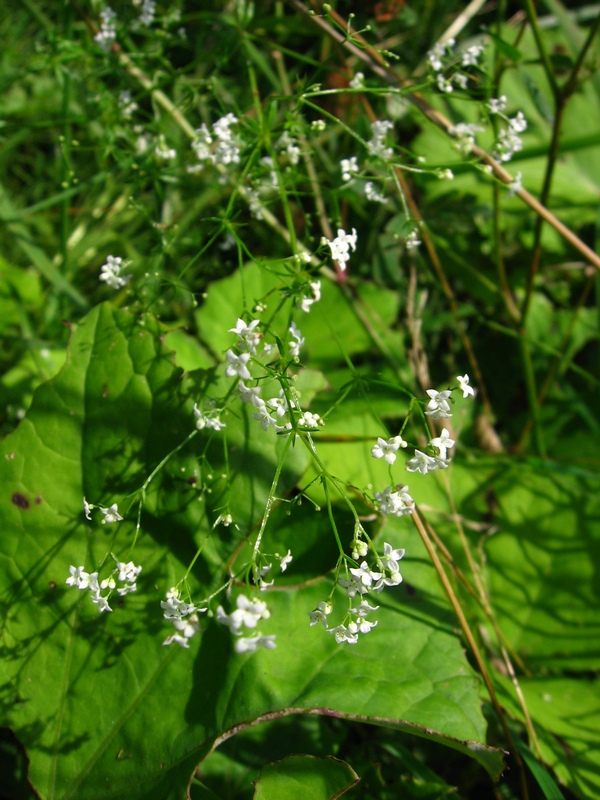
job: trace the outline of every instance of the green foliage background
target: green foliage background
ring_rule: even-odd
[[[480,171],[436,128],[369,72],[365,93],[347,92],[348,78],[361,67],[343,41],[348,29],[323,12],[321,29],[293,3],[160,4],[153,29],[131,27],[138,10],[118,4],[118,48],[104,54],[94,42],[100,4],[9,3],[0,30],[5,46],[0,57],[0,221],[4,232],[0,266],[0,566],[2,735],[0,761],[7,798],[240,798],[418,797],[595,798],[600,794],[600,701],[597,687],[599,525],[598,272],[548,224],[540,228],[531,210]],[[600,88],[596,37],[575,74],[582,80],[561,106],[560,93],[598,21],[552,0],[533,12],[527,2],[482,11],[460,34],[465,44],[478,41],[483,25],[493,39],[468,96],[431,91],[424,55],[465,5],[429,0],[420,4],[335,4],[334,11],[351,24],[388,57],[397,73],[454,123],[481,121],[483,104],[498,87],[530,123],[510,170],[593,250],[597,240],[600,181]],[[263,545],[266,553],[292,552],[295,560],[266,595],[272,613],[263,632],[277,635],[278,650],[234,656],[230,633],[206,615],[189,651],[161,646],[170,631],[159,604],[200,550],[188,579],[192,595],[209,596],[248,558],[284,449],[284,440],[260,430],[245,406],[230,406],[223,433],[194,432],[193,404],[206,396],[229,397],[222,361],[237,317],[250,318],[259,300],[278,335],[285,336],[296,298],[320,270],[323,297],[299,323],[306,340],[297,381],[305,406],[327,418],[316,438],[320,464],[299,444],[287,451]],[[423,539],[407,519],[378,518],[363,496],[390,482],[387,466],[369,456],[375,438],[399,430],[410,402],[430,386],[445,388],[476,363],[481,381],[476,405],[457,402],[454,420],[460,446],[450,470],[409,478],[410,488],[450,578],[451,597],[444,591]],[[376,542],[406,548],[402,585],[379,595],[378,627],[355,647],[341,647],[306,615],[330,594],[337,555],[321,479],[323,468],[348,489]],[[371,114],[394,118],[397,159],[407,167],[403,200],[392,193],[386,206],[367,205],[361,186],[369,176],[391,189],[392,176],[371,163],[359,180],[340,185],[339,158],[364,154]],[[65,585],[69,565],[98,565],[109,552],[143,565],[138,589],[101,617],[85,595]],[[192,132],[231,111],[238,116],[245,147],[239,174],[220,182],[218,171],[190,174]],[[284,130],[301,139],[314,167],[279,165],[279,190],[263,197],[265,220],[248,216],[245,178],[269,174],[261,160]],[[359,244],[346,281],[331,272],[314,186],[334,228],[357,226]],[[131,284],[117,292],[97,282],[109,252],[130,259]],[[117,503],[125,519],[117,527],[84,520],[82,497],[99,506]],[[451,601],[461,606],[499,703],[495,708]],[[406,198],[415,200],[426,245],[409,254],[402,243],[417,223]],[[341,500],[331,508],[348,551],[355,523]],[[138,144],[141,135],[175,148],[176,158],[166,165]],[[119,92],[129,90],[138,106],[133,122],[123,116]],[[304,268],[290,258],[303,246],[313,257]],[[319,112],[329,123],[324,135],[309,127]],[[406,432],[418,445],[423,434],[413,420]],[[434,170],[450,167],[456,179],[439,181]],[[491,150],[494,130],[488,126],[480,145]],[[542,254],[538,272],[530,272],[535,248]],[[228,510],[236,525],[215,524]],[[514,321],[511,302],[528,312]]]

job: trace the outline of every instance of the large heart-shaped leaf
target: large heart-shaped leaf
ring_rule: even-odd
[[[323,713],[386,725],[433,738],[475,756],[495,775],[501,768],[500,754],[484,747],[485,727],[478,698],[479,684],[466,660],[429,567],[415,548],[411,569],[411,595],[398,590],[382,594],[378,627],[356,647],[341,647],[322,629],[309,628],[307,613],[330,592],[324,564],[317,564],[309,584],[310,562],[308,555],[298,584],[289,583],[265,595],[272,613],[264,632],[277,635],[278,649],[234,656],[230,631],[209,620],[188,651],[161,646],[169,628],[158,605],[166,590],[180,579],[200,545],[201,552],[188,580],[193,593],[203,597],[227,578],[228,559],[261,517],[282,449],[282,441],[251,425],[243,411],[226,414],[227,439],[202,433],[180,448],[194,427],[192,404],[202,392],[225,392],[221,377],[202,372],[186,383],[161,341],[161,330],[151,318],[138,319],[103,304],[90,313],[73,332],[67,362],[59,375],[36,391],[30,411],[17,430],[2,443],[0,513],[4,522],[1,545],[2,651],[2,693],[8,719],[30,758],[30,780],[42,798],[182,798],[196,764],[225,736],[272,714]],[[108,553],[143,564],[137,592],[112,603],[114,611],[100,616],[85,594],[65,585],[69,565],[99,566]],[[82,497],[106,507],[116,501],[126,520],[118,525],[89,524],[83,517]],[[306,469],[302,448],[290,448],[277,491],[283,496]],[[282,520],[279,539],[293,548],[303,532]],[[224,503],[231,507],[235,525],[213,527]],[[131,553],[139,499],[145,497],[135,549]],[[305,527],[323,524],[317,511]]]

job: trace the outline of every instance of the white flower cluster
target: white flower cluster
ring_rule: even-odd
[[[123,517],[118,513],[118,505],[115,503],[107,508],[88,503],[88,502],[84,496],[83,501],[84,513],[85,517],[88,521],[92,521],[91,511],[95,508],[98,508],[103,515],[102,524],[110,524],[115,522],[122,521]]]
[[[360,89],[364,87],[364,74],[361,72],[357,72],[354,76],[349,83],[350,88],[356,89]]]
[[[196,138],[191,145],[200,163],[189,171],[198,171],[206,162],[215,165],[221,164],[226,166],[240,162],[240,148],[231,131],[231,126],[239,122],[234,114],[230,113],[214,122],[211,133],[204,123],[196,132]]]
[[[386,198],[380,193],[375,189],[373,182],[370,181],[365,184],[365,195],[367,199],[372,202],[376,202],[382,204],[386,203]]]
[[[158,138],[155,148],[155,154],[158,159],[164,161],[172,161],[177,157],[177,153],[175,149],[168,146],[165,137],[161,134]]]
[[[370,154],[388,162],[393,156],[393,148],[385,146],[385,139],[388,131],[393,129],[394,125],[390,120],[377,120],[371,123],[372,131],[372,138],[367,144],[367,148]]]
[[[306,313],[310,313],[310,307],[316,302],[320,301],[321,297],[321,283],[319,279],[318,281],[309,282],[309,290],[303,295],[298,304],[302,311]]]
[[[253,379],[249,366],[252,357],[258,358],[258,348],[263,335],[256,329],[261,321],[254,320],[248,324],[239,318],[236,326],[228,331],[238,334],[238,353],[230,348],[226,353],[227,364],[226,376],[239,378],[238,389],[243,402],[251,404],[256,410],[252,415],[253,419],[257,420],[265,431],[272,427],[278,434],[289,435],[293,424],[289,421],[283,422],[283,418],[297,408],[295,401],[290,397],[290,393],[280,389],[278,396],[265,400],[261,396],[260,386],[249,387],[245,382]],[[288,344],[288,352],[293,360],[298,361],[305,340],[296,324],[292,322],[288,330],[290,337]],[[302,427],[316,427],[323,424],[318,415],[305,412],[299,417],[298,424]],[[320,282],[311,286],[318,296],[311,299],[314,303],[320,296]],[[263,355],[270,355],[273,346],[266,343],[263,347]]]
[[[527,127],[527,122],[522,112],[520,110],[515,117],[511,119],[504,117],[508,123],[508,128],[500,130],[495,148],[492,155],[501,162],[508,162],[516,152],[522,150],[523,146],[522,140],[519,134],[525,131]]]
[[[156,4],[155,0],[143,0],[140,13],[139,24],[148,28],[153,23],[156,11]]]
[[[131,93],[129,90],[122,90],[119,95],[118,103],[124,118],[129,119],[138,108],[138,104],[132,100]]]
[[[409,233],[404,243],[407,250],[412,250],[416,249],[421,245],[421,241],[418,237],[418,233],[414,230]]]
[[[202,613],[207,610],[198,608],[192,604],[181,600],[179,591],[176,587],[172,587],[166,594],[166,600],[161,602],[161,606],[164,612],[163,617],[172,622],[176,632],[165,639],[162,645],[167,646],[175,642],[185,649],[189,649],[189,640],[194,637],[199,630],[199,625],[198,612]]]
[[[457,149],[464,155],[468,155],[475,143],[475,137],[476,133],[482,131],[482,127],[474,123],[459,123],[451,129],[451,134],[455,137]]]
[[[443,59],[447,53],[450,54],[455,44],[455,39],[452,38],[442,43],[436,43],[432,49],[427,54],[427,58],[430,65],[435,72],[439,72],[444,68]]]
[[[289,131],[285,131],[275,143],[275,148],[280,152],[284,151],[287,156],[289,163],[293,166],[297,165],[299,161],[301,152],[296,139],[290,136]]]
[[[206,412],[199,408],[197,404],[194,404],[194,414],[196,418],[196,426],[197,430],[212,429],[219,431],[227,425],[220,421],[218,411],[216,412],[212,409]]]
[[[498,98],[493,98],[486,104],[491,114],[497,114],[501,113],[506,109],[507,99],[505,95],[503,95]]]
[[[108,286],[114,289],[119,289],[126,285],[130,279],[131,276],[123,277],[120,273],[124,266],[122,258],[109,255],[106,262],[101,268],[99,280],[106,282]]]
[[[269,619],[270,613],[265,602],[256,598],[251,600],[244,595],[239,595],[236,599],[236,609],[230,614],[226,614],[222,606],[218,606],[216,613],[217,621],[229,628],[235,637],[234,648],[237,653],[253,652],[260,648],[271,649],[276,649],[276,635],[261,635],[256,629],[260,621]],[[249,636],[244,636],[243,627],[250,629],[253,633]]]
[[[469,76],[458,71],[454,71],[449,78],[442,73],[446,66],[451,67],[457,62],[453,51],[456,41],[452,38],[442,43],[437,43],[427,54],[428,61],[431,67],[436,74],[436,82],[439,90],[446,93],[452,93],[454,83],[464,90],[468,85]],[[462,67],[478,66],[479,58],[485,47],[479,43],[469,47],[460,54],[460,63]]]
[[[66,580],[66,584],[82,590],[89,589],[92,603],[96,604],[99,612],[112,611],[108,601],[111,591],[116,589],[120,597],[137,590],[136,580],[143,567],[134,565],[131,561],[126,563],[117,561],[115,570],[109,577],[99,582],[98,577],[98,572],[87,573],[82,566],[69,566],[70,575]],[[102,596],[100,592],[106,589],[110,590],[106,596]],[[117,587],[117,582],[124,584]]]
[[[450,463],[448,452],[455,444],[455,440],[451,439],[449,431],[444,427],[439,436],[432,438],[429,442],[430,454],[415,448],[414,456],[406,462],[406,471],[424,474],[439,469],[446,469]],[[382,492],[374,495],[381,513],[385,515],[401,516],[412,513],[414,506],[414,501],[408,493],[408,486],[395,491],[388,487]],[[446,419],[452,417],[450,401],[452,390],[438,391],[430,388],[427,392],[429,397],[424,414],[434,419]],[[395,462],[398,450],[408,445],[399,435],[386,440],[380,437],[370,451],[375,459],[383,458],[390,466]],[[469,382],[469,375],[457,376],[458,384],[463,393],[463,399],[476,394]]]
[[[352,173],[357,173],[359,170],[359,168],[356,155],[351,157],[342,159],[340,163],[340,167],[342,175],[342,180],[346,182],[350,181],[352,177]]]
[[[377,444],[372,447],[371,452],[373,457],[377,459],[383,458],[387,463],[391,465],[395,462],[398,449],[407,447],[407,442],[403,440],[401,436],[396,436],[386,440],[378,436]]]
[[[100,30],[94,37],[95,42],[106,52],[110,50],[116,39],[116,26],[115,21],[117,16],[111,7],[107,6],[100,12],[101,22]]]
[[[354,252],[356,249],[357,236],[356,229],[353,228],[351,234],[346,234],[345,229],[337,229],[337,236],[331,241],[324,239],[324,242],[330,247],[332,259],[337,262],[342,270],[346,270],[346,264],[350,258],[350,246]]]
[[[408,491],[409,486],[405,486],[392,491],[391,487],[386,487],[383,492],[374,494],[380,513],[386,516],[395,516],[400,517],[412,514],[414,510],[415,503]]]
[[[367,619],[367,615],[378,610],[379,606],[372,606],[366,596],[372,593],[379,593],[386,587],[399,585],[402,581],[398,563],[406,552],[402,549],[394,549],[387,541],[384,545],[384,556],[378,556],[376,568],[371,568],[365,559],[357,567],[349,569],[350,578],[339,579],[338,583],[345,588],[349,599],[358,598],[360,602],[349,609],[342,623],[334,627],[328,627],[328,616],[334,611],[331,601],[321,602],[314,611],[308,612],[310,625],[322,624],[329,634],[334,635],[337,643],[357,644],[360,634],[369,633],[379,622]]]

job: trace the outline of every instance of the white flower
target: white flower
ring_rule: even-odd
[[[436,43],[432,49],[427,53],[427,57],[430,64],[433,69],[437,72],[443,68],[443,64],[441,60],[445,53],[445,45],[440,43]]]
[[[234,648],[237,654],[251,652],[255,652],[258,648],[272,649],[276,648],[276,635],[256,635],[252,637],[244,637],[236,639],[234,643]]]
[[[94,593],[91,598],[92,602],[98,606],[99,613],[106,611],[113,612],[109,605],[107,599],[103,597],[98,593]]]
[[[473,45],[464,52],[462,56],[462,66],[466,66],[477,65],[478,58],[481,53],[485,48],[481,45]]]
[[[346,589],[348,597],[352,599],[358,594],[366,594],[370,588],[363,584],[363,582],[352,576],[350,579],[339,579],[338,581],[339,585]]]
[[[355,623],[351,623],[351,625],[355,625],[359,632],[365,634],[371,631],[378,623],[378,621],[372,622],[368,620],[363,617],[359,617]]]
[[[142,570],[142,566],[137,566],[131,561],[127,563],[121,562],[117,562],[117,567],[119,571],[118,580],[121,582],[126,582],[134,583]]]
[[[108,5],[99,13],[102,21],[99,32],[95,35],[94,39],[99,46],[105,51],[108,52],[116,38],[116,29],[115,22],[117,15]]]
[[[349,84],[351,88],[355,89],[359,89],[363,87],[364,83],[364,74],[361,72],[357,72],[352,79]]]
[[[266,405],[275,412],[278,418],[284,417],[288,410],[288,401],[282,388],[277,397],[266,401]],[[291,408],[295,408],[294,402],[290,401]]]
[[[475,396],[475,392],[474,388],[469,385],[469,377],[467,373],[463,376],[457,376],[457,380],[463,393],[463,399],[470,395],[474,397]]]
[[[395,549],[388,543],[384,543],[384,554],[380,559],[384,567],[393,573],[399,572],[399,567],[398,562],[405,556],[405,550],[401,548]]]
[[[126,584],[123,586],[117,588],[117,592],[120,596],[124,596],[129,593],[137,591],[137,583],[132,583],[130,584]]]
[[[194,605],[183,601],[179,597],[179,591],[173,587],[166,593],[166,601],[161,601],[160,605],[165,610],[164,619],[179,620],[199,610]]]
[[[162,135],[160,135],[155,148],[155,156],[161,160],[167,161],[172,160],[176,158],[177,154],[175,149],[169,147],[166,142],[165,137]]]
[[[456,442],[450,438],[450,435],[447,429],[443,428],[439,437],[432,438],[429,443],[437,452],[439,459],[446,460],[447,456],[447,450],[452,448]]]
[[[295,341],[290,341],[288,346],[291,356],[296,359],[299,358],[300,349],[304,346],[305,340],[300,331],[293,321],[290,326],[289,331],[291,335]]]
[[[263,430],[267,431],[270,426],[277,426],[277,419],[270,414],[266,405],[261,400],[262,406],[257,406],[258,410],[257,412],[253,413],[252,417],[258,421],[259,421]]]
[[[383,493],[375,493],[374,497],[377,501],[379,506],[379,511],[386,516],[396,516],[401,517],[413,513],[415,504],[413,499],[408,492],[408,485],[404,487],[392,492],[391,487],[386,487]]]
[[[515,153],[521,151],[523,147],[521,138],[512,126],[512,121],[509,122],[510,127],[499,131],[497,143],[493,155],[502,162],[506,162],[510,160]]]
[[[366,561],[363,561],[358,568],[351,568],[350,573],[367,588],[371,587],[374,581],[377,582],[382,578],[382,574],[371,569]]]
[[[229,332],[235,332],[240,338],[240,345],[241,349],[245,350],[252,354],[256,354],[256,349],[262,336],[262,335],[254,329],[260,324],[260,320],[253,320],[247,325],[242,319],[238,318],[236,325],[234,328],[229,329]]]
[[[515,117],[509,120],[509,125],[510,129],[516,133],[521,133],[527,129],[527,122],[523,114],[520,110]]]
[[[368,181],[365,186],[365,195],[367,199],[372,202],[376,202],[381,204],[385,204],[387,202],[385,197],[376,190],[373,183],[373,182]]]
[[[408,445],[402,438],[401,436],[396,436],[386,440],[378,436],[377,444],[372,447],[371,452],[372,456],[377,459],[384,458],[387,463],[391,465],[396,461],[396,454],[399,448],[404,448]]]
[[[260,388],[258,387],[249,388],[241,379],[238,383],[238,389],[240,393],[242,401],[245,403],[251,402],[256,406],[255,400],[260,399]]]
[[[511,197],[518,193],[523,188],[522,183],[522,173],[519,171],[513,181],[509,185],[508,196]]]
[[[318,414],[314,414],[310,412],[305,411],[299,419],[297,424],[301,427],[304,427],[313,429],[317,429],[319,426],[323,426],[324,422]]]
[[[438,468],[438,465],[435,458],[428,455],[417,449],[415,451],[415,456],[407,461],[406,466],[406,470],[409,472],[418,472],[422,474],[425,474]]]
[[[319,623],[322,623],[324,627],[327,627],[327,616],[332,612],[333,608],[332,604],[327,601],[323,601],[318,604],[317,609],[308,613],[310,621],[310,626],[313,626]]]
[[[340,163],[340,167],[342,174],[342,178],[344,181],[348,181],[352,178],[352,173],[355,173],[359,171],[359,169],[356,156],[352,156],[351,158],[347,159],[342,159]]]
[[[366,556],[369,550],[367,543],[359,538],[355,538],[351,543],[352,549],[352,558],[356,560],[360,557]]]
[[[483,129],[480,126],[474,123],[459,123],[451,128],[451,133],[457,138],[457,148],[464,154],[468,154],[475,143],[475,134]]]
[[[66,579],[66,585],[75,586],[81,590],[88,588],[90,575],[85,571],[83,566],[75,567],[70,565],[69,569],[70,573],[70,577]]]
[[[100,507],[100,512],[104,515],[104,519],[102,520],[102,524],[108,524],[123,520],[123,518],[118,512],[118,507],[116,503],[115,503],[108,508],[104,508]]]
[[[368,151],[372,155],[377,156],[385,160],[390,160],[393,156],[393,149],[385,146],[385,138],[388,130],[392,130],[394,126],[392,122],[388,120],[377,120],[371,124],[373,137],[367,144]]]
[[[399,585],[403,580],[401,575],[399,571],[391,571],[389,575],[383,578],[383,584],[387,586],[392,586]]]
[[[412,231],[408,236],[405,241],[405,246],[408,250],[412,250],[417,248],[421,244],[421,240],[418,239],[418,235],[416,231]]]
[[[293,556],[291,554],[291,550],[288,549],[286,555],[280,558],[280,568],[282,572],[285,572],[289,563],[293,560]]]
[[[448,399],[451,395],[451,390],[447,390],[440,392],[430,389],[426,391],[430,398],[425,414],[435,419],[445,418],[449,418],[453,415],[450,412],[450,406]]]
[[[347,627],[344,625],[340,625],[335,628],[328,629],[328,633],[334,634],[337,643],[340,644],[344,642],[351,644],[357,643],[358,639],[357,630],[358,632],[358,627],[353,622]]]
[[[237,608],[229,615],[225,613],[223,607],[219,606],[216,613],[218,621],[231,629],[232,633],[239,634],[240,628],[244,625],[249,628],[255,628],[261,619],[267,619],[271,616],[266,603],[257,599],[250,600],[243,595],[239,595],[236,600],[236,604]]]
[[[189,649],[189,641],[186,637],[177,634],[173,634],[165,639],[162,646],[168,646],[174,642],[178,644],[185,649]]]
[[[85,518],[90,521],[92,520],[91,514],[91,510],[92,506],[87,502],[85,496],[83,499],[83,505]]]
[[[250,358],[250,353],[243,353],[238,356],[230,348],[226,353],[226,357],[229,364],[226,369],[226,377],[233,377],[236,375],[245,380],[250,380],[252,376],[247,368],[247,364]]]
[[[452,80],[462,89],[466,89],[468,84],[468,76],[464,74],[460,73],[456,73],[452,76]]]
[[[193,613],[188,619],[173,619],[173,624],[176,630],[181,633],[170,635],[163,643],[164,646],[167,646],[174,642],[186,649],[189,649],[189,639],[193,638],[199,630],[199,622],[197,614]]]
[[[439,90],[445,93],[453,93],[453,87],[451,81],[444,77],[443,73],[439,72],[437,75],[437,84]]]
[[[143,0],[141,12],[140,11],[139,23],[144,26],[150,26],[154,20],[155,13],[156,9],[156,4],[154,0]]]
[[[327,243],[330,248],[332,259],[337,262],[342,270],[346,269],[346,264],[350,258],[350,246],[354,252],[356,249],[357,236],[356,229],[353,228],[351,234],[346,234],[344,229],[337,229],[337,237]]]
[[[218,431],[227,426],[226,424],[221,422],[217,415],[206,415],[199,409],[197,404],[194,404],[194,414],[196,418],[196,428],[201,431],[205,428],[211,428]]]
[[[306,313],[310,313],[310,306],[321,299],[321,284],[320,280],[310,282],[310,293],[303,296],[300,302],[300,308]]]
[[[498,98],[493,98],[486,104],[491,114],[495,114],[500,113],[506,109],[507,99],[505,95],[503,95]]]
[[[120,274],[123,259],[119,257],[108,256],[106,262],[101,268],[99,279],[107,283],[108,286],[115,289],[121,288],[127,284],[131,276],[123,277]]]

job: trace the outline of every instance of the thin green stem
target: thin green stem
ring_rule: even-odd
[[[292,434],[286,438],[284,449],[279,460],[266,503],[265,510],[255,542],[252,555],[253,563],[255,563],[260,550],[261,541],[276,498],[276,492],[283,467],[286,455],[294,438]]]
[[[523,367],[528,405],[533,432],[534,443],[537,454],[544,459],[546,455],[546,450],[540,416],[540,411],[537,400],[537,391],[535,378],[529,345],[525,331],[521,331],[519,337],[521,359]]]
[[[525,0],[525,12],[534,37],[542,65],[547,79],[556,102],[558,103],[560,95],[560,88],[556,80],[551,62],[544,43],[541,30],[538,23],[537,13],[532,0]]]

